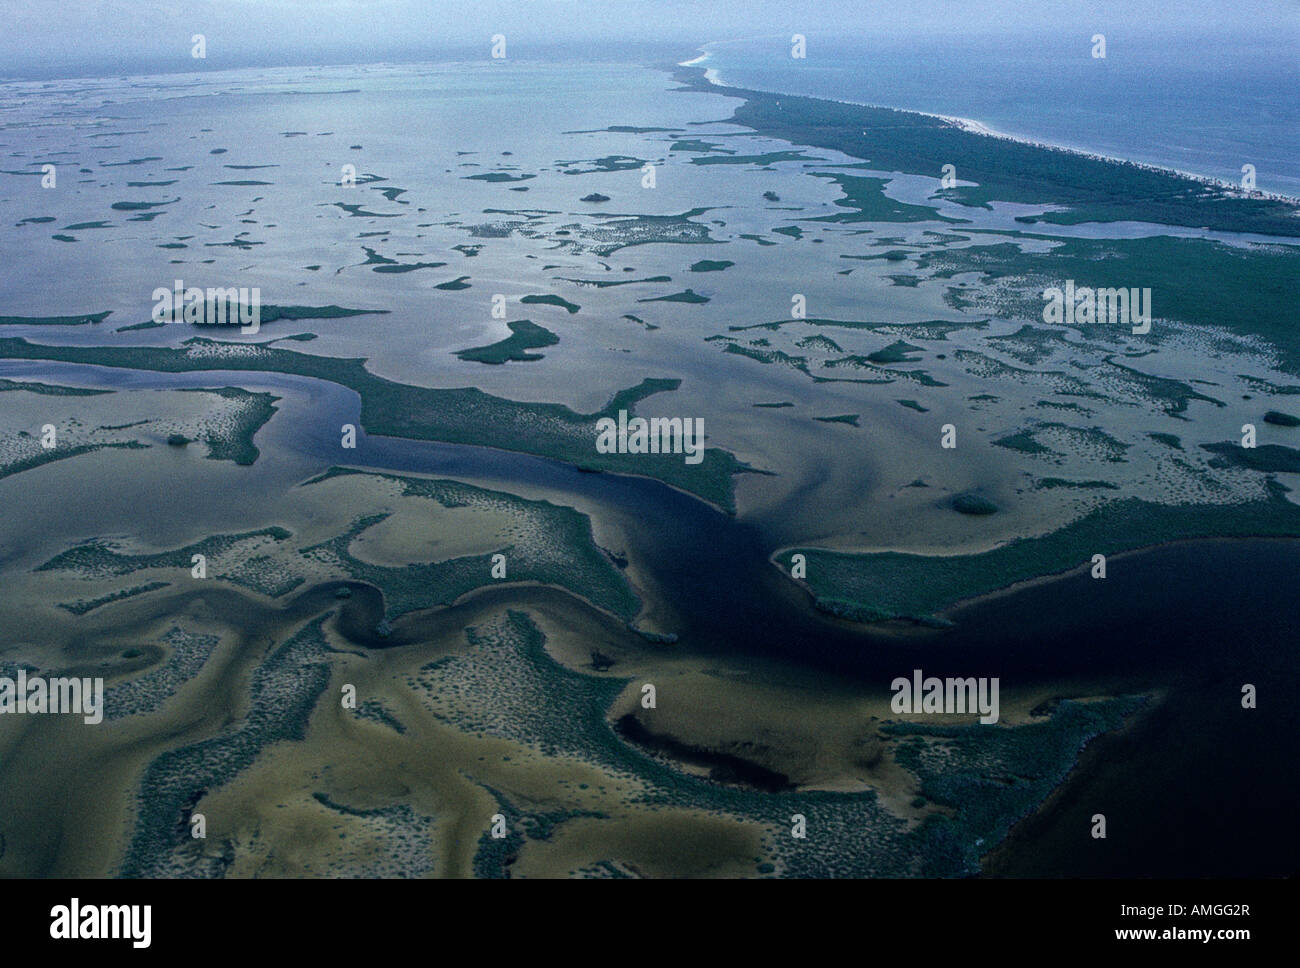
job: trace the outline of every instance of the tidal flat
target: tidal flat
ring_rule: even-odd
[[[1295,416],[1300,351],[1287,307],[1300,279],[1296,207],[1161,172],[980,135],[927,116],[715,86],[688,69],[518,60],[496,65],[327,67],[49,84],[35,108],[23,83],[0,87],[5,283],[0,310],[0,501],[19,510],[0,521],[0,668],[104,676],[110,709],[94,732],[54,717],[0,719],[0,873],[7,875],[593,877],[959,876],[1034,869],[1035,829],[1069,868],[1061,804],[1115,784],[1097,758],[1177,722],[1248,674],[1289,696],[1278,660],[1299,623],[1275,593],[1300,530]],[[1002,678],[1002,719],[899,715],[890,706],[890,681],[916,669]],[[260,289],[264,332],[149,323],[154,290],[187,286]],[[619,414],[704,420],[705,458],[597,452],[595,422]],[[1042,292],[1064,284],[1152,290],[1150,328],[1046,322]],[[1273,714],[1232,732],[1253,745],[1266,775],[1295,751]],[[66,150],[88,177],[73,191],[42,191],[31,174]],[[1273,825],[1268,861],[1247,850],[1225,872],[1250,875],[1294,855]],[[1166,873],[1171,855],[1151,850],[1139,875]],[[1210,751],[1213,731],[1189,729],[1178,742]],[[1215,616],[1200,607],[1228,589],[1235,607]],[[1110,559],[1106,583],[1087,577],[1094,553]],[[1168,787],[1189,792],[1214,778],[1176,775]],[[194,134],[162,147],[155,122]],[[207,817],[207,840],[187,837],[194,814]],[[961,183],[945,189],[940,166],[953,162]],[[55,107],[68,123],[34,123]]]

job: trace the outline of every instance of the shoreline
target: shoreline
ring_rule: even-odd
[[[717,68],[703,67],[712,54],[701,47],[702,53],[697,57],[677,63],[674,67],[698,71],[705,84],[719,92],[734,92],[742,96],[747,93],[803,98],[848,106],[891,111],[938,120],[968,134],[979,135],[1028,147],[1065,153],[1089,160],[1135,167],[1141,170],[1166,175],[1172,175],[1229,192],[1238,198],[1280,202],[1300,206],[1300,196],[1257,190],[1246,192],[1235,183],[1211,176],[1169,166],[1137,161],[1084,148],[1040,140],[1031,136],[1014,134],[997,129],[975,119],[877,103],[747,87],[728,83]]]
[[[949,632],[958,625],[957,614],[1024,591],[1062,581],[1089,568],[1090,562],[1082,561],[1072,568],[1023,578],[991,590],[959,598],[937,610],[930,616],[952,624],[932,627],[914,617],[896,617],[874,621],[860,621],[821,611],[817,606],[818,596],[806,580],[792,578],[778,556],[787,555],[805,546],[794,545],[775,550],[767,559],[785,579],[799,588],[807,595],[809,608],[813,614],[842,622],[868,633],[889,636],[936,635]],[[1190,536],[1164,540],[1106,555],[1107,562],[1188,546],[1223,542],[1228,543],[1257,542],[1300,542],[1300,535],[1255,535],[1243,534]],[[963,556],[959,554],[928,556],[938,559]]]
[[[959,612],[1032,588],[1050,584],[1067,578],[1075,574],[1089,569],[1090,562],[1084,560],[1076,567],[1062,571],[1049,573],[1020,580],[991,591],[957,600],[936,614],[939,618],[951,619]],[[1300,542],[1300,535],[1290,536],[1268,535],[1206,535],[1170,539],[1106,555],[1107,563],[1132,557],[1193,545],[1223,542]]]
[[[1118,729],[1090,737],[1078,750],[1073,765],[1042,801],[1013,820],[1002,838],[980,854],[980,871],[976,877],[983,879],[996,879],[1008,877],[998,869],[1004,864],[1013,863],[1022,851],[1031,853],[1037,848],[1030,833],[1035,823],[1042,823],[1072,795],[1076,786],[1085,785],[1105,766],[1105,751],[1118,739],[1130,737],[1153,718],[1163,713],[1170,697],[1170,690],[1162,687],[1148,693],[1141,708],[1133,712]]]

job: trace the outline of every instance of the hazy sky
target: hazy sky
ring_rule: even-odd
[[[581,43],[588,47],[636,42],[679,42],[685,54],[702,42],[768,34],[867,35],[886,32],[1024,33],[1026,39],[1064,32],[1139,31],[1146,34],[1189,29],[1208,35],[1245,32],[1300,39],[1300,0],[827,0],[808,4],[783,0],[367,0],[0,0],[0,75],[117,72],[161,72],[196,69],[189,47],[192,34],[206,35],[208,69],[248,64],[362,61],[432,57],[449,48],[487,49],[492,34],[505,33],[511,56],[523,56],[540,45]]]

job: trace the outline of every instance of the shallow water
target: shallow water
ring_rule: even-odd
[[[54,343],[174,346],[196,334],[190,326],[113,332],[148,316],[150,291],[181,276],[193,284],[256,280],[267,302],[388,308],[392,315],[270,324],[255,340],[312,330],[320,339],[283,348],[365,358],[384,377],[432,386],[478,386],[489,393],[591,409],[647,376],[682,378],[682,389],[646,400],[645,412],[705,414],[711,441],[778,475],[737,477],[741,514],[732,518],[652,479],[585,473],[555,461],[491,449],[359,435],[357,450],[339,450],[338,427],[359,421],[358,396],[334,384],[248,370],[171,374],[50,363],[0,362],[0,376],[121,389],[237,385],[281,394],[280,413],[257,434],[262,456],[251,468],[178,466],[174,492],[163,502],[125,478],[87,493],[80,474],[33,471],[0,482],[22,512],[1,526],[0,561],[30,555],[25,532],[53,544],[126,531],[169,546],[216,520],[261,520],[272,513],[258,496],[277,495],[334,464],[455,477],[575,505],[622,537],[624,552],[655,594],[655,625],[680,636],[678,649],[742,661],[773,660],[879,688],[919,667],[928,675],[999,676],[1005,687],[1042,686],[1061,696],[1164,689],[1169,697],[1132,735],[1158,738],[1083,768],[1067,785],[1074,811],[1104,796],[1121,845],[1133,830],[1173,832],[1152,850],[1106,855],[1107,872],[1163,873],[1206,816],[1173,808],[1208,787],[1239,790],[1244,771],[1284,775],[1297,759],[1295,652],[1300,616],[1287,576],[1300,573],[1300,542],[1204,541],[1115,557],[1104,583],[1076,574],[961,607],[952,631],[871,630],[822,616],[768,558],[778,547],[824,540],[893,548],[915,542],[952,551],[1042,529],[1062,519],[1018,501],[986,531],[933,498],[899,490],[907,480],[932,474],[940,494],[976,483],[1020,495],[1023,457],[1004,451],[971,451],[960,471],[937,471],[933,432],[950,407],[993,436],[1047,391],[997,387],[1008,399],[996,414],[957,407],[993,381],[966,378],[936,354],[925,364],[955,384],[947,390],[812,383],[804,373],[722,353],[702,337],[788,316],[792,287],[808,294],[816,316],[896,322],[963,319],[936,289],[886,285],[887,265],[837,260],[892,244],[931,245],[924,232],[1017,227],[1018,206],[986,213],[939,203],[939,210],[975,223],[808,224],[803,241],[771,232],[795,220],[833,213],[840,194],[821,174],[853,160],[826,151],[771,165],[697,165],[669,154],[672,135],[599,131],[611,123],[662,126],[748,154],[790,148],[721,122],[736,103],[722,94],[673,95],[664,73],[619,65],[233,72],[217,79],[141,79],[61,88],[60,122],[6,168],[53,156],[71,139],[94,176],[71,192],[42,195],[30,176],[1,176],[3,218],[56,213],[58,222],[14,229],[4,274],[6,315],[115,311],[98,327],[5,327],[4,335]],[[592,190],[613,196],[608,212],[671,215],[697,208],[717,243],[627,247],[608,254],[556,244],[552,232],[601,224],[577,199]],[[562,337],[541,362],[492,368],[456,360],[452,351],[505,335],[486,307],[492,292],[564,294],[583,311],[528,305],[526,314]],[[1072,842],[1074,814],[1047,811],[1041,838],[1013,839],[995,870],[1072,870],[1092,857]],[[1209,802],[1273,865],[1295,861],[1295,839],[1278,810],[1255,810],[1247,794]],[[1161,428],[1217,440],[1243,418],[1199,404],[1175,425],[1148,411],[1107,424],[1115,433]],[[76,245],[48,238],[59,226],[105,217],[113,200],[182,197],[155,220],[81,232]],[[1169,368],[1225,381],[1244,371],[1272,375],[1257,359],[1227,351],[1214,358],[1166,347]],[[655,192],[639,189],[639,170],[565,176],[561,163],[617,154],[668,161]],[[507,207],[541,215],[539,237],[484,237],[469,230]],[[409,192],[391,204],[370,187],[338,188],[338,166],[353,160]],[[402,261],[446,260],[447,266],[393,277],[362,266],[364,244]],[[1174,234],[1156,226],[1031,227],[1060,237]],[[34,108],[9,90],[5,147],[27,138]],[[924,205],[935,180],[900,176],[886,186],[887,197]],[[558,282],[556,278],[613,279],[670,273],[673,282],[601,289]],[[524,193],[464,176],[501,168],[537,174]],[[1270,685],[1260,707],[1241,720],[1234,692],[1253,678]],[[171,177],[164,169],[188,165],[184,186],[127,190],[125,180]],[[878,347],[894,337],[834,329],[846,351]],[[712,299],[699,307],[636,300],[689,288]],[[980,334],[926,341],[947,356],[982,342]],[[810,423],[811,415],[863,413],[863,427]],[[899,393],[922,397],[934,410],[923,419],[897,407]],[[275,181],[272,188],[212,186],[220,176]],[[243,230],[265,245],[242,250],[215,246]],[[724,273],[689,273],[696,259],[734,260]],[[26,483],[58,478],[69,493],[31,493]],[[398,218],[343,215],[340,199]],[[156,249],[163,240],[194,232],[189,250]],[[457,293],[432,287],[468,273],[472,288]],[[752,402],[797,400],[797,418]],[[212,484],[195,503],[180,483]],[[651,331],[621,318],[629,310],[661,329]],[[124,168],[115,163],[154,154],[166,159]],[[105,128],[123,133],[98,144],[88,136]],[[248,174],[226,164],[276,164]],[[779,193],[781,203],[760,204],[762,190]],[[451,246],[483,245],[473,258]],[[990,334],[1021,325],[998,319]]]

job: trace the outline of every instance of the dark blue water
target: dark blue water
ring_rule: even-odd
[[[1089,34],[1047,34],[1015,39],[973,35],[849,38],[809,34],[806,59],[791,58],[789,36],[710,44],[701,66],[718,70],[722,83],[784,93],[815,96],[973,119],[1004,133],[1240,183],[1243,164],[1254,164],[1259,189],[1300,197],[1300,13],[1290,23],[1251,37],[1220,32],[1170,38],[1108,30],[1106,59],[1093,59]]]

